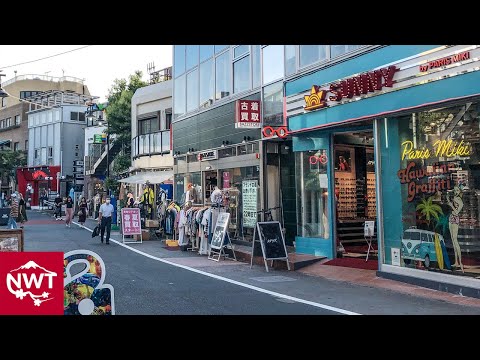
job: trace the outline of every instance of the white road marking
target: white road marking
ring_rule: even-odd
[[[244,283],[200,270],[187,266],[175,263],[169,261],[149,254],[110,238],[111,241],[125,248],[151,259],[196,273],[215,279],[233,284],[259,292],[267,294],[276,297],[297,302],[315,307],[324,309],[346,315],[361,315],[361,314],[335,307],[311,301],[306,300],[291,296],[272,291],[248,284]],[[75,222],[71,222],[91,232],[94,232],[92,230]]]

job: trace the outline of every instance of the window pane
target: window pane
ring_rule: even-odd
[[[212,45],[200,45],[200,62],[202,62],[213,56],[214,46]]]
[[[216,54],[220,52],[224,49],[230,45],[215,45],[215,54]]]
[[[79,121],[80,121],[84,122],[85,120],[85,113],[83,112],[79,112]],[[51,111],[49,114],[49,119],[51,119],[52,115]]]
[[[78,112],[71,112],[70,120],[74,120],[74,121],[78,120]],[[43,121],[43,117],[44,117],[42,113],[42,123],[45,123],[45,121]]]
[[[238,93],[250,89],[250,56],[247,56],[234,63],[234,93]]]
[[[170,130],[171,126],[172,118],[171,109],[168,109],[166,110],[170,112],[166,112],[165,117],[166,117],[165,126],[165,130]]]
[[[150,128],[150,132],[156,132],[160,130],[159,125],[159,121],[158,117],[156,117],[151,119]]]
[[[247,45],[240,45],[234,49],[234,58],[236,58],[248,52],[249,50],[249,46]]]
[[[144,139],[144,147],[143,152],[144,154],[148,154],[150,152],[149,145],[149,136],[147,135],[143,135]]]
[[[162,137],[162,144],[161,151],[164,152],[169,152],[170,150],[170,131],[164,131],[161,133]]]
[[[296,69],[296,45],[285,45],[285,72],[286,76],[290,75],[295,73]]]
[[[284,74],[284,45],[269,45],[263,49],[263,84],[264,84],[283,78]]]
[[[174,76],[177,77],[185,72],[185,45],[175,45],[174,48],[174,67],[173,65]]]
[[[174,100],[174,114],[175,118],[184,114],[186,110],[186,100],[185,87],[186,75],[183,75],[175,79]]]
[[[260,52],[261,50],[260,45],[252,45],[252,60],[253,64],[252,66],[253,88],[259,87],[261,84],[261,73],[260,68],[261,70]]]
[[[229,95],[230,86],[231,82],[230,73],[230,68],[229,53],[227,52],[222,55],[216,58],[216,88],[215,92],[216,96],[215,99],[218,100]]]
[[[333,58],[341,55],[354,50],[360,47],[362,45],[331,45],[331,58]]]
[[[199,104],[199,97],[198,76],[198,68],[188,74],[187,75],[187,87],[188,91],[187,102],[187,112],[197,109]]]
[[[300,45],[300,67],[304,67],[312,64],[326,59],[326,45]]]
[[[198,65],[199,57],[199,45],[187,45],[186,52],[186,71],[187,71],[194,67]]]
[[[329,226],[330,216],[328,212],[328,189],[320,186],[320,184],[327,184],[328,180],[327,165],[317,161],[312,165],[311,158],[317,159],[326,154],[326,149],[320,149],[295,154],[296,158],[297,208],[297,215],[298,223],[297,234],[302,237],[313,237],[329,239]]]
[[[283,125],[283,81],[281,81],[268,86],[263,89],[264,94],[263,123],[265,125]]]
[[[212,66],[213,60],[208,60],[200,65],[200,108],[208,107],[208,106],[213,103],[214,95],[214,83],[213,70]]]

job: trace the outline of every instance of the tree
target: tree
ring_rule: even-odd
[[[12,175],[18,166],[19,167],[26,166],[26,157],[24,151],[0,150],[0,177],[3,177]]]
[[[125,169],[125,158],[131,159],[131,99],[137,89],[148,85],[148,83],[142,80],[142,71],[136,71],[133,75],[129,75],[128,83],[126,79],[115,79],[114,83],[109,91],[108,104],[106,108],[107,120],[109,124],[108,129],[110,135],[115,135],[115,142],[119,142],[119,144],[122,148],[122,152],[119,153],[115,159],[122,157],[119,162],[122,164],[120,171]],[[131,163],[129,159],[127,169]],[[118,167],[114,171],[120,169]]]
[[[438,222],[439,218],[439,215],[444,213],[443,212],[440,206],[436,204],[433,204],[433,196],[431,196],[427,199],[423,198],[420,203],[421,204],[417,205],[416,210],[420,212],[426,219],[428,223],[429,228],[431,223],[432,218],[435,218]]]

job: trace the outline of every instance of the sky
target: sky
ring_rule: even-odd
[[[87,45],[0,45],[0,73],[5,74],[1,81],[7,81],[15,76],[15,69],[18,75],[35,74],[45,75],[58,77],[69,76],[85,79],[85,85],[87,85],[91,95],[99,97],[98,102],[106,101],[110,89],[115,79],[127,78],[137,70],[142,71],[144,80],[148,81],[147,64],[154,62],[155,70],[160,70],[166,67],[172,66],[172,45],[94,45],[64,54],[46,59],[21,65],[16,65],[83,47]]]

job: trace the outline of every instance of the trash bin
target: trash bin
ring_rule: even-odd
[[[6,207],[4,208],[0,208],[0,226],[5,226],[9,223],[8,222],[10,215],[10,207]]]

